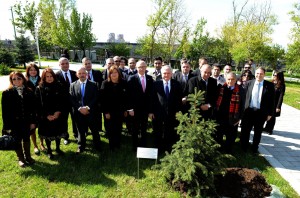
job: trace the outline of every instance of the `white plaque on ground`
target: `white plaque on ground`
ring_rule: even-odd
[[[142,158],[153,159],[157,159],[158,153],[158,149],[156,148],[151,148],[137,147],[137,158]]]

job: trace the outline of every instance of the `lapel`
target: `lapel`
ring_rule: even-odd
[[[138,74],[135,74],[135,77],[138,85],[138,87],[140,89],[141,93],[143,93],[142,84],[141,84],[141,81]],[[146,89],[147,89],[147,84],[146,84]],[[148,83],[146,82],[146,83]],[[145,76],[146,76],[146,75]],[[146,79],[145,79],[146,80]],[[145,91],[146,91],[146,90]]]

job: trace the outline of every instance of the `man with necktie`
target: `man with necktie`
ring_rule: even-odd
[[[98,89],[96,83],[91,81],[87,79],[87,70],[83,67],[77,71],[77,75],[79,79],[71,84],[70,89],[71,102],[74,110],[75,118],[79,133],[78,134],[78,148],[76,152],[78,154],[83,152],[86,148],[86,134],[89,127],[92,133],[94,147],[96,150],[100,150],[100,136],[98,130],[97,121],[97,113]]]
[[[172,75],[172,68],[168,65],[162,67],[161,71],[162,75],[162,80],[155,81],[153,85],[153,97],[151,109],[151,114],[149,116],[153,121],[153,131],[155,138],[155,146],[161,151],[166,150],[170,152],[172,148],[172,145],[176,143],[179,139],[175,129],[179,122],[176,119],[176,113],[180,111],[181,109],[183,93],[179,82],[173,79],[171,79]]]
[[[61,69],[57,72],[56,71],[56,76],[59,82],[62,86],[62,89],[64,97],[61,99],[64,100],[64,103],[61,115],[62,125],[63,130],[67,135],[65,141],[64,139],[64,144],[68,144],[69,142],[68,124],[68,120],[69,114],[71,115],[74,138],[76,139],[78,135],[78,132],[76,124],[74,120],[74,115],[72,110],[72,106],[70,103],[69,88],[71,83],[75,82],[78,79],[75,71],[69,69],[69,61],[67,58],[63,57],[59,59],[59,65]]]
[[[101,131],[102,131],[102,121],[101,104],[101,94],[100,90],[103,80],[102,73],[98,70],[92,69],[92,64],[90,59],[86,57],[82,59],[83,68],[84,66],[87,71],[87,76],[88,80],[92,81],[96,83],[98,88],[98,92],[99,96],[98,95],[98,100],[97,104],[98,108],[96,112],[97,116],[98,130]]]
[[[242,119],[241,140],[240,138],[242,149],[247,152],[250,136],[250,132],[254,126],[254,134],[252,146],[251,150],[257,154],[260,141],[264,123],[270,119],[273,116],[274,112],[275,91],[273,83],[268,81],[264,80],[265,74],[265,69],[262,67],[258,67],[255,72],[255,79],[248,81],[245,87],[246,92],[245,107],[245,111]]]
[[[217,82],[215,78],[210,77],[212,69],[210,65],[206,64],[205,64],[201,67],[199,75],[192,78],[188,81],[188,93],[194,93],[194,91],[195,87],[197,91],[202,90],[200,91],[205,91],[204,96],[204,101],[200,106],[200,113],[205,120],[212,119],[213,117],[213,111],[215,107],[216,103],[217,95]]]
[[[137,70],[137,74],[130,76],[128,80],[128,93],[129,97],[128,106],[128,111],[129,115],[133,120],[134,128],[132,132],[133,144],[133,150],[136,151],[136,146],[141,146],[146,147],[146,135],[148,119],[148,115],[150,111],[150,107],[152,97],[153,81],[152,77],[146,74],[146,70],[147,66],[145,61],[138,61],[136,65]],[[141,137],[139,141],[139,136]]]

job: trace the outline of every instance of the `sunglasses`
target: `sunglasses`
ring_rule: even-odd
[[[18,80],[19,81],[23,79],[20,77],[16,77],[18,78],[13,78],[12,81],[17,81]]]
[[[273,74],[273,76],[277,76],[277,74]]]

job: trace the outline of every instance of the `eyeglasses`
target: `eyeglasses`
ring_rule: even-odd
[[[19,81],[23,79],[20,77],[16,77],[18,78],[13,78],[12,81],[17,81],[18,80]]]

